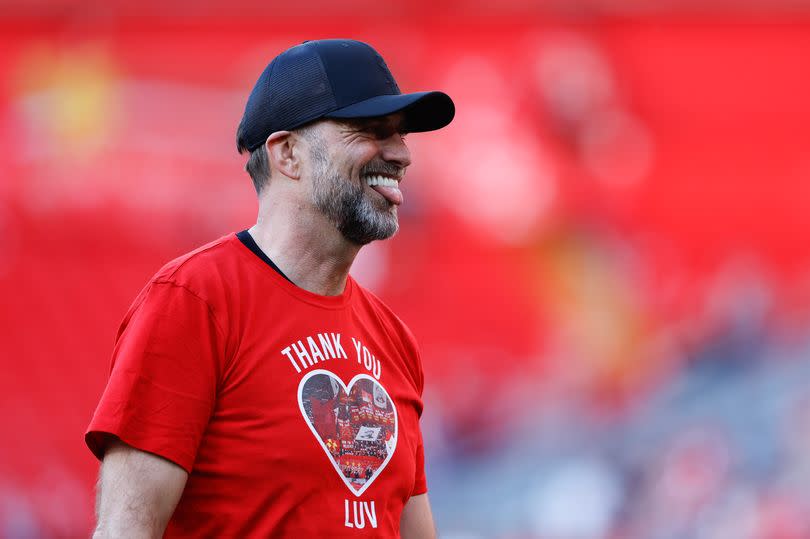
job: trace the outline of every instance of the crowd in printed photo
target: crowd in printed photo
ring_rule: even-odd
[[[371,379],[359,379],[352,386],[349,393],[333,378],[325,374],[318,374],[306,380],[302,393],[302,404],[309,421],[324,443],[346,479],[357,490],[367,483],[382,464],[394,450],[396,438],[396,416],[393,406],[384,390]]]

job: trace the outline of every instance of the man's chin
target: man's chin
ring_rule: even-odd
[[[393,222],[388,222],[385,227],[380,226],[374,227],[347,227],[340,230],[345,239],[354,244],[360,246],[366,245],[372,241],[389,239],[398,233],[399,227],[398,222],[394,216]]]

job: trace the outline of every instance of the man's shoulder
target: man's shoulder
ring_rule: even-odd
[[[368,309],[375,314],[378,319],[395,330],[405,338],[415,345],[415,338],[407,324],[393,311],[393,309],[375,294],[355,281],[353,282],[356,289],[359,300]]]
[[[421,356],[416,338],[407,325],[388,305],[372,292],[356,283],[353,284],[356,286],[358,301],[362,302],[365,310],[378,321],[386,333],[397,345],[403,353],[402,357],[407,359],[406,366],[410,372],[415,385],[421,395],[424,385],[424,379],[421,362]]]
[[[152,278],[152,283],[168,283],[189,288],[195,291],[210,284],[233,278],[233,273],[239,269],[235,244],[238,240],[234,234],[229,234],[201,246],[166,263]]]

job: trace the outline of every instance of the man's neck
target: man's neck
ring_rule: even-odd
[[[257,223],[249,229],[250,234],[261,249],[281,270],[294,284],[303,289],[316,294],[327,296],[339,295],[344,291],[350,268],[361,247],[349,242],[324,218],[319,215],[312,218],[303,218],[299,215],[286,217],[282,212],[272,212],[261,212]]]

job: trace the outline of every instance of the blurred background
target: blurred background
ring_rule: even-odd
[[[408,136],[414,163],[405,181],[400,235],[364,249],[352,274],[382,297],[411,327],[422,345],[427,381],[423,421],[430,492],[439,531],[443,538],[632,539],[794,539],[810,537],[810,10],[806,4],[781,0],[650,2],[637,0],[507,1],[391,2],[309,0],[279,7],[270,2],[156,1],[3,0],[0,4],[0,413],[0,537],[80,538],[91,530],[97,464],[81,438],[105,383],[115,331],[134,296],[163,263],[205,242],[248,227],[255,221],[255,194],[235,147],[235,132],[250,87],[271,57],[306,38],[351,37],[368,41],[383,54],[404,91],[442,89],[455,98],[458,117],[443,131]]]

